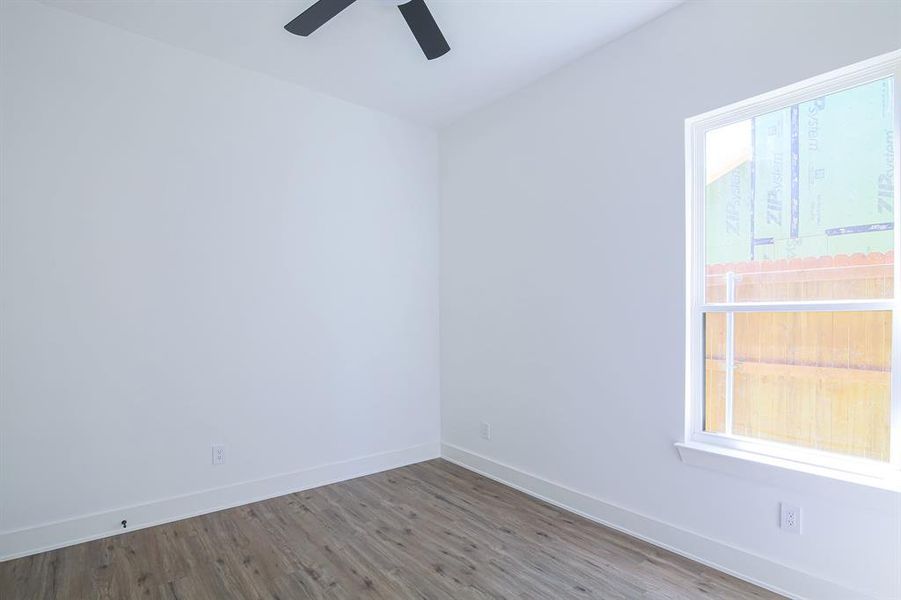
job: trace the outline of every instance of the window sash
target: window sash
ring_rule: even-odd
[[[880,299],[876,300],[817,301],[765,302],[725,303],[717,303],[703,304],[697,307],[698,313],[761,312],[827,312],[850,311],[889,311],[895,308],[897,300]]]
[[[898,314],[901,273],[901,160],[901,50],[899,50],[716,110],[686,120],[685,150],[686,162],[686,368],[685,441],[714,445],[802,463],[870,475],[898,474],[901,469],[901,319]],[[894,77],[894,230],[893,299],[768,302],[735,302],[707,303],[706,298],[706,274],[704,206],[705,196],[705,149],[706,133],[711,130],[887,77]],[[705,387],[704,382],[704,313],[846,311],[892,311],[890,459],[888,463],[781,443],[731,435],[731,415],[727,415],[727,433],[704,432]]]

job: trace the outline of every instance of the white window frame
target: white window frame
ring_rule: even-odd
[[[686,392],[684,445],[716,452],[727,451],[750,458],[774,459],[796,464],[803,470],[809,466],[899,481],[901,473],[901,311],[897,310],[901,283],[901,169],[901,49],[740,102],[687,119],[685,123],[686,165]],[[820,97],[888,77],[894,77],[894,257],[894,299],[833,301],[710,303],[705,302],[704,210],[705,188],[705,138],[708,131]],[[704,313],[824,311],[853,311],[857,310],[892,310],[891,409],[890,458],[887,462],[838,454],[781,443],[734,435],[729,427],[726,433],[704,432],[705,359],[704,354]]]

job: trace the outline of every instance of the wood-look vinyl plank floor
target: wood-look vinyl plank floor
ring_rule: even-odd
[[[126,534],[0,563],[0,597],[4,600],[124,600],[135,599],[184,600],[321,600],[328,599],[419,600],[517,599],[688,600],[698,598],[738,600],[772,599],[780,596],[540,501],[438,458],[418,464]]]

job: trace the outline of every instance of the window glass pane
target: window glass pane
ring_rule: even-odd
[[[704,316],[705,368],[704,431],[716,433],[725,433],[726,377],[725,359],[726,355],[726,342],[725,338],[727,317],[725,313],[709,313]]]
[[[731,403],[731,434],[885,461],[889,460],[891,333],[891,311],[869,311],[863,312],[714,313],[705,316],[705,431],[729,434],[726,418]],[[733,368],[729,367],[729,355],[734,356]],[[731,353],[727,342],[733,340]]]
[[[893,296],[893,167],[893,79],[887,78],[778,110],[707,132],[705,147],[705,219],[706,297],[708,302],[782,301],[889,298]]]

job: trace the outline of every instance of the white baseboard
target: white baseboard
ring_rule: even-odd
[[[379,472],[435,458],[441,454],[438,442],[380,453],[255,480],[92,514],[17,530],[0,532],[0,562],[45,551],[225,509]],[[124,531],[119,524],[123,518],[128,520],[128,529]]]
[[[604,501],[448,443],[442,443],[442,457],[451,462],[521,491],[534,497],[713,568],[790,598],[817,600],[873,600],[868,596],[851,590],[839,584],[777,563],[765,558]]]

